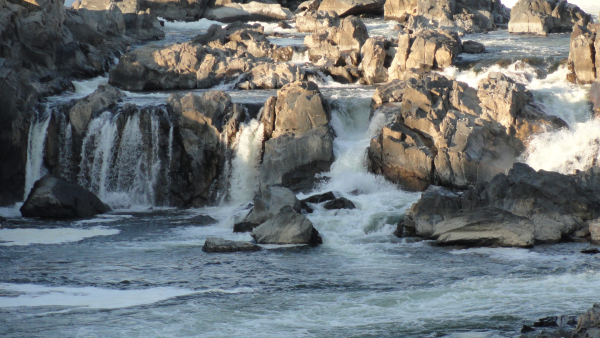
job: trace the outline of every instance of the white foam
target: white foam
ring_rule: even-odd
[[[93,287],[52,287],[30,284],[0,284],[0,290],[23,293],[15,297],[0,297],[0,308],[19,307],[52,306],[82,307],[92,309],[115,309],[149,304],[180,296],[201,293],[223,293],[232,294],[254,292],[252,288],[244,287],[228,290],[219,288],[203,290],[195,290],[169,287],[160,287],[141,290],[116,290]]]
[[[59,244],[71,242],[76,242],[88,238],[98,236],[108,236],[118,234],[120,231],[116,229],[111,229],[99,226],[87,229],[67,228],[45,229],[0,229],[0,246],[24,246],[32,244]]]
[[[99,76],[88,80],[76,81],[72,82],[75,88],[75,94],[78,96],[86,96],[92,93],[97,89],[99,85],[107,85],[109,80],[108,76]]]
[[[453,250],[449,253],[456,255],[486,255],[494,258],[515,261],[522,261],[559,260],[565,260],[567,257],[563,255],[547,255],[532,251],[528,249],[518,248],[470,248],[468,249]]]
[[[22,216],[20,212],[20,207],[24,204],[22,203],[16,203],[15,205],[6,207],[0,207],[0,216],[1,216],[5,218],[19,218]]]
[[[171,30],[208,30],[211,25],[216,24],[224,27],[226,24],[216,21],[214,21],[203,18],[197,21],[192,22],[176,21],[168,21],[164,19],[159,17],[158,19],[164,21],[164,28]]]

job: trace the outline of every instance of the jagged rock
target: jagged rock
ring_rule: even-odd
[[[300,14],[296,15],[296,29],[300,32],[316,32],[320,30],[326,30],[332,27],[338,27],[340,24],[340,19],[335,11],[320,11],[311,9],[304,12]]]
[[[308,0],[310,1],[305,1],[300,4],[297,9],[297,11],[303,11],[318,10],[318,8],[320,4],[320,0]]]
[[[473,41],[464,41],[462,44],[462,51],[465,53],[475,54],[484,53],[485,51],[485,47],[483,44]]]
[[[61,177],[50,175],[46,175],[36,182],[23,205],[20,209],[21,214],[25,217],[68,218],[74,218],[89,217],[111,211],[110,207],[104,203],[92,193],[78,185],[67,181]]]
[[[387,55],[386,50],[390,48],[391,43],[387,40],[381,37],[374,38],[369,38],[362,47],[361,51],[362,57],[361,67],[363,71],[363,77],[362,81],[365,84],[372,84],[376,83],[387,82],[388,76],[387,68],[385,67]],[[389,61],[387,65],[389,66]]]
[[[600,336],[600,303],[595,303],[586,313],[579,316],[577,322],[577,327],[573,333],[572,338],[589,338],[596,337]]]
[[[275,108],[264,108],[274,111],[273,131],[270,139],[265,142],[265,148],[259,176],[262,190],[271,185],[281,184],[294,190],[307,181],[313,179],[316,173],[327,170],[333,161],[333,132],[328,124],[331,119],[331,109],[319,90],[317,85],[311,82],[295,82],[285,86],[278,91],[276,101],[272,99],[271,104],[275,104]]]
[[[386,0],[384,6],[384,18],[387,20],[397,20],[402,22],[406,21],[408,15],[417,15],[417,6],[418,0]]]
[[[600,219],[596,219],[589,222],[589,230],[591,237],[592,240],[595,241],[600,241]]]
[[[232,103],[229,95],[220,91],[210,91],[204,93],[200,96],[190,93],[184,96],[177,94],[172,94],[168,100],[168,105],[172,112],[174,131],[174,138],[172,166],[170,170],[171,184],[170,190],[173,195],[173,203],[184,206],[200,207],[205,205],[211,200],[210,189],[219,174],[219,165],[227,150],[222,144],[222,134],[234,139],[238,129],[239,122],[245,119],[245,111],[242,105]]]
[[[315,62],[322,58],[332,60],[334,64],[339,58],[355,53],[360,53],[362,47],[369,37],[366,26],[360,19],[351,16],[342,20],[339,27],[333,27],[305,37],[304,43],[308,48],[308,56],[311,61]],[[345,64],[350,64],[353,66],[358,66],[358,62],[345,62]]]
[[[140,9],[144,11],[149,9],[158,16],[170,21],[196,21],[202,18],[205,10],[208,6],[208,0],[189,0],[185,1],[169,0],[142,0],[140,4]]]
[[[202,249],[204,252],[211,253],[219,253],[242,252],[253,252],[263,250],[260,246],[249,242],[235,241],[227,240],[219,238],[212,237],[208,237],[206,240]]]
[[[290,206],[296,212],[300,213],[302,209],[301,203],[292,191],[284,187],[276,186],[266,188],[259,196],[254,198],[253,203],[253,207],[246,217],[245,217],[234,225],[234,232],[243,232],[250,231],[257,226],[274,217],[283,206]]]
[[[324,202],[329,201],[336,199],[335,193],[331,192],[326,192],[326,193],[314,195],[300,201],[302,202],[306,202],[310,203],[317,204]]]
[[[590,95],[589,93],[590,100],[593,106],[593,112],[596,118],[600,116],[600,81],[595,81],[592,85],[590,89]]]
[[[218,223],[218,221],[208,215],[207,215],[202,214],[185,220],[188,224],[201,225],[209,225],[213,224]]]
[[[432,237],[436,239],[438,244],[449,245],[486,246],[519,247],[529,247],[534,245],[534,227],[532,223],[528,218],[515,215],[509,212],[495,208],[485,208],[468,213],[453,215],[435,225]]]
[[[511,18],[508,27],[510,33],[526,34],[547,35],[550,33],[570,32],[575,24],[586,26],[591,20],[591,16],[583,11],[576,5],[567,3],[566,1],[550,0],[519,0],[513,7],[511,11]]]
[[[328,210],[339,209],[355,209],[356,207],[353,202],[343,197],[342,197],[329,201],[324,204],[324,208]]]
[[[398,47],[394,58],[388,71],[390,79],[403,79],[405,73],[412,68],[422,68],[427,70],[434,69],[441,69],[451,66],[455,58],[462,52],[461,41],[457,34],[449,31],[441,30],[436,31],[427,29],[418,32],[412,35],[401,31],[398,36]]]
[[[247,4],[230,3],[222,6],[205,10],[204,15],[206,19],[227,23],[239,21],[245,22],[252,21],[271,21],[290,20],[294,18],[294,16],[292,12],[278,4],[270,4],[253,1]]]
[[[312,222],[303,215],[298,213],[289,206],[285,206],[272,218],[253,230],[251,236],[255,239],[258,244],[305,244],[314,245],[321,244],[322,240],[320,235],[313,225]]]
[[[440,187],[430,187],[405,215],[404,227],[410,229],[419,236],[438,238],[437,242],[474,245],[528,246],[538,243],[556,242],[586,226],[588,221],[595,218],[600,211],[600,204],[595,192],[600,188],[599,179],[600,170],[596,168],[570,176],[552,172],[536,171],[524,164],[516,163],[507,175],[498,173],[490,182],[480,183],[460,194],[450,192]],[[442,233],[455,231],[460,233],[443,237]],[[476,229],[483,232],[465,235],[462,231],[470,232]],[[511,227],[518,224],[517,229],[528,230],[522,233]],[[467,243],[466,238],[472,240],[471,244]],[[494,219],[502,221],[495,224]]]
[[[402,102],[402,100],[406,86],[406,81],[397,79],[395,79],[387,83],[378,87],[372,97],[371,108],[371,117],[376,109],[387,103]]]
[[[304,72],[294,65],[283,63],[273,63],[268,60],[262,61],[258,58],[268,57],[280,61],[290,61],[293,53],[291,47],[279,48],[270,44],[263,32],[263,27],[258,25],[248,25],[239,23],[230,25],[223,29],[218,25],[212,25],[206,34],[200,35],[190,42],[168,46],[146,45],[122,57],[119,63],[110,73],[109,83],[128,90],[209,88],[223,82],[234,81],[243,74],[248,80],[237,85],[239,89],[263,88],[267,89],[278,88],[287,83],[304,79]]]
[[[365,13],[382,14],[383,12],[383,7],[386,0],[322,0],[322,1],[319,7],[319,10],[327,11],[332,10],[336,12],[340,17],[344,17],[352,15],[367,14]]]
[[[571,35],[569,59],[568,63],[570,71],[576,79],[579,84],[588,84],[594,82],[600,74],[600,35],[596,33],[600,30],[600,24],[589,24],[587,27],[579,25],[573,26],[573,31]]]

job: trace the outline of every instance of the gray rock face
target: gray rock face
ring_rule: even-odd
[[[394,58],[389,69],[389,79],[403,79],[406,72],[412,68],[421,68],[426,70],[437,69],[442,69],[446,67],[451,66],[454,60],[462,51],[462,45],[460,39],[456,33],[450,31],[425,29],[411,35],[401,31],[398,36],[398,47]]]
[[[170,0],[142,0],[140,3],[140,9],[144,11],[149,9],[158,16],[171,21],[196,21],[202,18],[204,12],[208,5],[209,0],[190,0],[186,1]]]
[[[595,303],[586,313],[578,317],[577,326],[572,336],[574,338],[592,338],[600,336],[600,303]]]
[[[599,117],[600,111],[600,81],[595,81],[592,85],[590,89],[590,95],[589,93],[590,100],[593,106],[593,111],[595,115],[595,117]]]
[[[510,33],[525,34],[547,35],[551,33],[570,32],[575,24],[585,26],[591,21],[591,16],[583,11],[576,5],[567,3],[567,1],[549,0],[519,0],[511,10],[511,18],[508,27]]]
[[[336,12],[341,17],[347,17],[345,16],[364,14],[368,13],[379,14],[383,13],[383,9],[385,0],[322,0],[318,10],[327,11],[331,10]]]
[[[262,250],[261,246],[248,242],[236,241],[232,241],[219,238],[210,237],[206,239],[206,240],[202,250],[208,253],[220,253],[243,252],[253,252]]]
[[[285,206],[274,217],[253,230],[251,234],[258,244],[305,244],[314,245],[321,244],[322,240],[318,232],[314,227],[311,221],[303,215],[296,212],[289,206]]]
[[[304,72],[295,65],[284,63],[272,63],[272,60],[283,61],[290,61],[294,50],[289,47],[281,48],[271,45],[264,33],[263,26],[238,24],[230,24],[224,29],[217,25],[212,25],[206,34],[200,35],[190,42],[167,46],[147,45],[125,55],[111,72],[109,82],[114,85],[132,91],[155,89],[180,89],[209,88],[223,82],[239,82],[237,87],[241,89],[270,89],[279,88],[288,83],[304,79]]]
[[[464,41],[462,44],[462,51],[465,53],[475,54],[484,53],[485,51],[485,47],[483,44],[473,41]]]
[[[578,25],[573,26],[573,31],[571,35],[569,59],[568,64],[572,79],[581,84],[586,84],[593,83],[600,75],[600,34],[597,33],[600,29],[600,24],[590,24],[586,26]]]
[[[301,203],[292,191],[286,188],[278,186],[274,186],[268,188],[253,200],[253,207],[246,217],[236,224],[246,223],[250,224],[259,225],[274,217],[283,206],[290,206],[296,212],[300,213],[302,208]],[[248,224],[243,227],[248,229]]]
[[[89,217],[111,211],[110,207],[105,204],[97,197],[77,184],[69,182],[60,177],[51,175],[46,175],[35,183],[28,197],[20,209],[21,214],[25,217],[66,218],[76,218]]]
[[[437,239],[438,244],[449,245],[486,246],[517,247],[531,247],[534,243],[534,226],[528,218],[515,215],[509,212],[500,209],[492,208],[485,208],[463,215],[453,215],[435,225],[432,237]]]
[[[311,61],[315,62],[321,59],[329,60],[336,64],[338,59],[346,57],[354,53],[360,53],[362,47],[369,37],[366,27],[362,21],[355,17],[348,17],[341,21],[340,26],[327,29],[305,37],[304,44],[309,47],[308,52],[308,56]],[[345,64],[350,64],[353,66],[359,66],[355,56],[356,63],[352,62],[345,62]]]
[[[204,93],[200,96],[190,93],[184,96],[175,93],[169,97],[168,104],[172,111],[175,145],[173,151],[172,167],[170,168],[172,189],[174,204],[189,207],[200,207],[206,205],[211,198],[210,193],[210,187],[219,175],[219,166],[227,150],[223,143],[225,135],[234,139],[238,129],[239,122],[245,118],[245,112],[243,106],[232,103],[229,95],[220,91],[210,91]]]
[[[381,37],[377,37],[375,38],[369,38],[362,47],[361,50],[362,58],[361,67],[363,71],[363,77],[362,82],[365,84],[372,84],[376,83],[387,82],[388,77],[388,73],[386,65],[386,60],[388,57],[386,50],[390,48],[391,43],[387,40]],[[389,60],[387,65],[389,68]]]
[[[320,30],[326,30],[332,27],[338,27],[340,24],[340,19],[335,11],[308,10],[297,15],[296,16],[296,29],[300,32],[316,32]]]
[[[436,238],[441,243],[465,244],[479,246],[497,245],[502,246],[530,246],[536,243],[548,243],[557,242],[566,236],[573,235],[589,226],[591,231],[600,210],[600,204],[596,193],[600,187],[598,180],[600,171],[597,167],[571,176],[550,172],[540,171],[536,172],[525,164],[516,163],[507,175],[499,174],[488,183],[480,183],[461,193],[453,193],[438,187],[431,187],[423,194],[421,199],[408,210],[403,224],[419,236]]]
[[[323,207],[328,210],[339,209],[355,209],[356,207],[353,202],[343,197],[342,197],[326,202]]]
[[[331,118],[331,109],[319,90],[317,85],[311,82],[296,82],[287,85],[278,91],[276,100],[271,98],[268,102],[275,107],[265,106],[264,111],[272,112],[268,119],[263,114],[263,123],[273,127],[271,135],[267,133],[263,158],[259,173],[261,190],[266,189],[269,185],[281,184],[294,190],[313,178],[316,173],[327,170],[333,161],[333,133],[329,125]]]
[[[232,3],[217,7],[205,9],[204,17],[211,20],[227,23],[239,21],[243,22],[254,21],[270,21],[291,20],[294,16],[292,12],[278,4],[269,4],[252,1],[251,3],[245,4]]]
[[[532,104],[530,93],[510,79],[500,74],[490,74],[489,78],[481,81],[479,92],[463,83],[452,81],[438,75],[428,75],[422,78],[411,78],[405,81],[404,88],[397,82],[379,92],[374,102],[382,102],[379,112],[393,117],[397,122],[384,126],[377,138],[372,140],[368,152],[368,166],[370,171],[382,175],[409,190],[422,191],[435,182],[445,185],[463,189],[480,181],[489,181],[498,173],[506,172],[510,168],[532,134],[567,126],[562,120],[547,115]],[[396,100],[401,96],[402,103],[383,103],[387,98]],[[397,99],[392,95],[381,95],[387,91],[393,93],[395,87]]]

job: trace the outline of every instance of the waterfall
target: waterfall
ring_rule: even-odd
[[[232,161],[232,168],[230,184],[230,194],[233,202],[240,204],[251,200],[254,196],[258,189],[259,177],[259,168],[261,159],[262,145],[264,137],[264,126],[256,120],[252,120],[247,124],[241,125],[241,130],[238,134],[238,138],[237,145],[235,149],[235,156]]]
[[[71,124],[67,122],[64,116],[61,120],[60,133],[59,135],[60,139],[60,145],[59,158],[61,169],[61,175],[68,180],[72,180],[72,174],[73,176],[71,165],[73,158],[72,149],[73,145],[72,136],[72,128]]]
[[[44,156],[48,127],[52,114],[48,109],[35,115],[31,124],[28,136],[26,171],[24,198],[25,201],[34,184],[38,180],[48,172],[44,165]]]

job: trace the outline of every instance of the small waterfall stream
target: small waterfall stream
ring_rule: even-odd
[[[48,128],[52,114],[52,113],[49,109],[34,115],[30,128],[28,136],[27,158],[26,169],[26,175],[24,195],[24,200],[26,199],[35,182],[47,173],[48,171],[44,165],[44,157]]]

